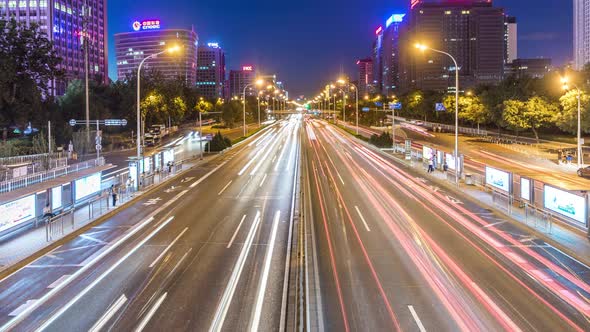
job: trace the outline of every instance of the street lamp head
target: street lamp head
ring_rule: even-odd
[[[338,81],[337,79],[337,83],[338,83],[342,85],[346,83],[347,82],[343,79],[339,79]]]
[[[174,53],[179,51],[180,49],[181,48],[177,45],[171,47],[166,50],[169,53]]]
[[[569,78],[567,77],[561,77],[561,82],[564,86],[565,85],[569,82]]]
[[[263,79],[259,79],[254,83],[258,86],[262,86],[264,84],[264,80]]]
[[[415,47],[421,51],[424,51],[428,49],[429,48],[425,45],[420,43],[416,43],[415,46]]]
[[[330,84],[330,88],[334,89],[335,87],[335,85],[334,84]]]
[[[472,96],[473,94],[473,92],[471,91],[467,91],[466,94],[468,96]]]

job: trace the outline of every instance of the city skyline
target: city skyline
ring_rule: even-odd
[[[279,75],[293,95],[310,94],[319,88],[308,83],[305,77],[314,74],[329,77],[338,75],[342,67],[347,74],[354,74],[356,59],[370,56],[370,49],[375,28],[385,23],[386,18],[396,12],[407,12],[407,0],[386,1],[382,0],[371,0],[360,3],[349,0],[339,1],[330,0],[317,4],[307,0],[294,4],[289,3],[279,4],[263,1],[244,3],[240,1],[231,0],[225,5],[210,4],[199,6],[186,0],[179,1],[176,6],[163,6],[153,0],[146,0],[141,8],[127,3],[109,3],[109,45],[113,45],[113,34],[120,32],[132,31],[131,25],[135,20],[159,18],[165,28],[189,28],[193,25],[202,43],[217,42],[225,49],[227,57],[227,69],[237,69],[246,64],[254,64],[263,72]],[[495,0],[494,5],[506,8],[507,14],[517,17],[519,28],[519,56],[528,58],[545,57],[553,59],[553,64],[558,66],[572,59],[573,29],[572,25],[573,5],[569,1],[556,12],[551,0],[524,1]],[[114,58],[114,48],[109,47],[109,76],[116,79],[116,62]],[[257,23],[245,28],[247,19]],[[286,13],[280,16],[272,15],[278,11]],[[330,35],[347,36],[332,39]],[[286,59],[297,66],[287,65]],[[224,17],[221,24],[215,22]],[[299,31],[296,35],[288,32]]]

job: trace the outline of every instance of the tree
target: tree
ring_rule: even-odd
[[[205,145],[205,150],[209,150],[213,152],[217,152],[225,150],[227,148],[232,146],[232,142],[229,138],[225,137],[218,131],[212,139],[212,141],[207,143],[206,147]]]
[[[576,90],[571,90],[560,98],[560,103],[562,107],[562,111],[556,116],[556,125],[562,130],[569,133],[575,134],[577,133],[578,109],[578,103],[577,99],[578,93]],[[586,133],[590,133],[590,117],[588,116],[590,104],[590,96],[583,90],[580,97],[581,105],[581,111],[582,131]]]
[[[471,122],[475,124],[486,124],[489,120],[489,113],[486,109],[480,98],[476,96],[459,96],[459,118],[463,120]],[[455,110],[455,95],[448,95],[444,98],[443,103],[446,109],[450,112],[454,114]]]
[[[232,128],[234,127],[235,123],[242,119],[242,103],[239,101],[231,101],[223,104],[221,108],[222,115],[222,119],[227,127]]]
[[[555,117],[557,112],[557,106],[554,104],[541,97],[536,96],[529,98],[526,102],[515,100],[508,100],[504,102],[504,119],[509,126],[516,130],[522,130],[531,129],[533,132],[538,142],[539,140],[538,130],[550,124]]]
[[[54,50],[52,42],[48,39],[46,34],[41,30],[37,24],[28,25],[24,22],[18,22],[14,17],[8,21],[0,19],[0,70],[0,120],[11,125],[25,122],[30,119],[31,115],[41,111],[43,97],[50,95],[50,81],[63,77],[63,71],[57,69],[61,61]]]
[[[204,114],[209,112],[213,110],[214,106],[212,103],[202,98],[199,99],[199,100],[193,109],[194,109],[196,115],[196,119],[198,119],[198,115],[199,113]]]

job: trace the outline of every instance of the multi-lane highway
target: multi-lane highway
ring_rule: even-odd
[[[390,157],[325,122],[293,116],[289,120],[277,122],[240,145],[154,189],[47,254],[0,281],[0,330],[26,331],[278,331],[294,323],[309,331],[581,331],[590,329],[590,269],[461,194],[444,189]],[[288,318],[293,298],[303,300],[296,303],[300,316]],[[302,223],[297,223],[298,204],[302,203]],[[302,246],[292,251],[293,242]]]
[[[0,281],[0,330],[45,331],[101,331],[109,329],[123,331],[194,331],[279,330],[285,323],[289,247],[292,237],[294,206],[300,159],[298,134],[301,121],[294,117],[290,120],[276,123],[234,149],[137,199],[134,203],[117,214]]]
[[[461,195],[449,193],[400,164],[324,122],[306,121],[303,143],[303,175],[306,260],[306,286],[310,330],[359,331],[414,330],[421,331],[555,331],[588,330],[590,313],[588,268],[473,202]]]

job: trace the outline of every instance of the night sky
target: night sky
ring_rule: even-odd
[[[116,63],[114,53],[114,33],[130,31],[133,20],[157,18],[161,20],[164,28],[195,28],[202,43],[217,41],[226,50],[227,70],[249,64],[255,65],[265,73],[276,73],[290,91],[290,97],[302,94],[315,94],[325,82],[336,78],[343,67],[345,72],[354,75],[355,59],[369,56],[374,30],[392,14],[406,12],[409,0],[301,0],[295,1],[245,0],[170,0],[112,1],[108,2],[109,38],[109,70],[111,78],[116,79]],[[517,17],[519,25],[519,57],[551,57],[557,66],[572,59],[572,0],[495,0],[495,6],[503,6],[508,14]]]

